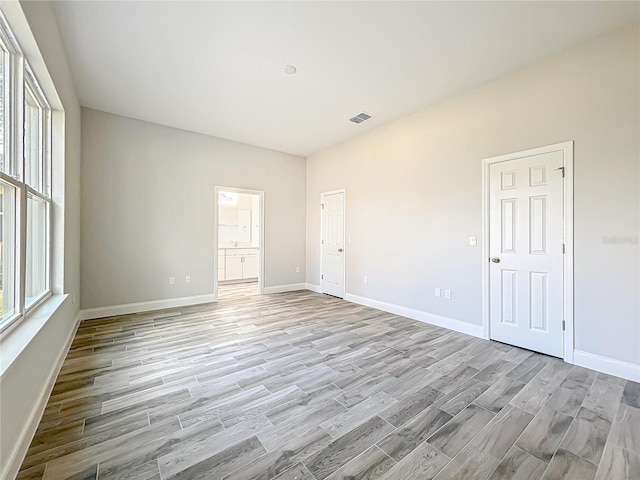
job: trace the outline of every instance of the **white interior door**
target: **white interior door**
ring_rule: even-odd
[[[322,226],[321,239],[321,286],[322,292],[339,297],[344,298],[345,291],[344,280],[344,236],[345,196],[344,192],[322,193],[321,204],[321,222]]]
[[[491,164],[489,182],[489,300],[490,334],[492,339],[558,357],[563,357],[563,256],[564,252],[563,227],[563,151],[554,151]]]

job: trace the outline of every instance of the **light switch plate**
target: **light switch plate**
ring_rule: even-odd
[[[441,289],[439,288],[435,288],[434,293],[435,297],[441,298],[439,297],[441,297]]]

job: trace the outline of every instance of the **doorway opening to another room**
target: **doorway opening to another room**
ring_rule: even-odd
[[[263,293],[263,269],[264,192],[231,187],[218,186],[215,193],[216,211],[215,245],[216,251],[215,261],[217,274],[214,283],[217,300],[242,298]]]

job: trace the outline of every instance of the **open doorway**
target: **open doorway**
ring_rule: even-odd
[[[217,251],[216,260],[216,267],[217,275],[215,280],[216,298],[222,300],[240,298],[263,293],[262,279],[263,275],[263,220],[264,216],[263,211],[264,192],[230,187],[216,187],[216,209],[215,247]]]

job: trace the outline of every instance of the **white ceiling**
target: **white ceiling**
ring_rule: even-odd
[[[166,2],[69,1],[56,3],[56,11],[82,106],[290,153],[306,156],[566,48],[640,18],[640,2],[521,2]],[[353,124],[347,119],[363,110],[376,116],[363,124]],[[285,64],[296,65],[297,75],[283,74]]]

